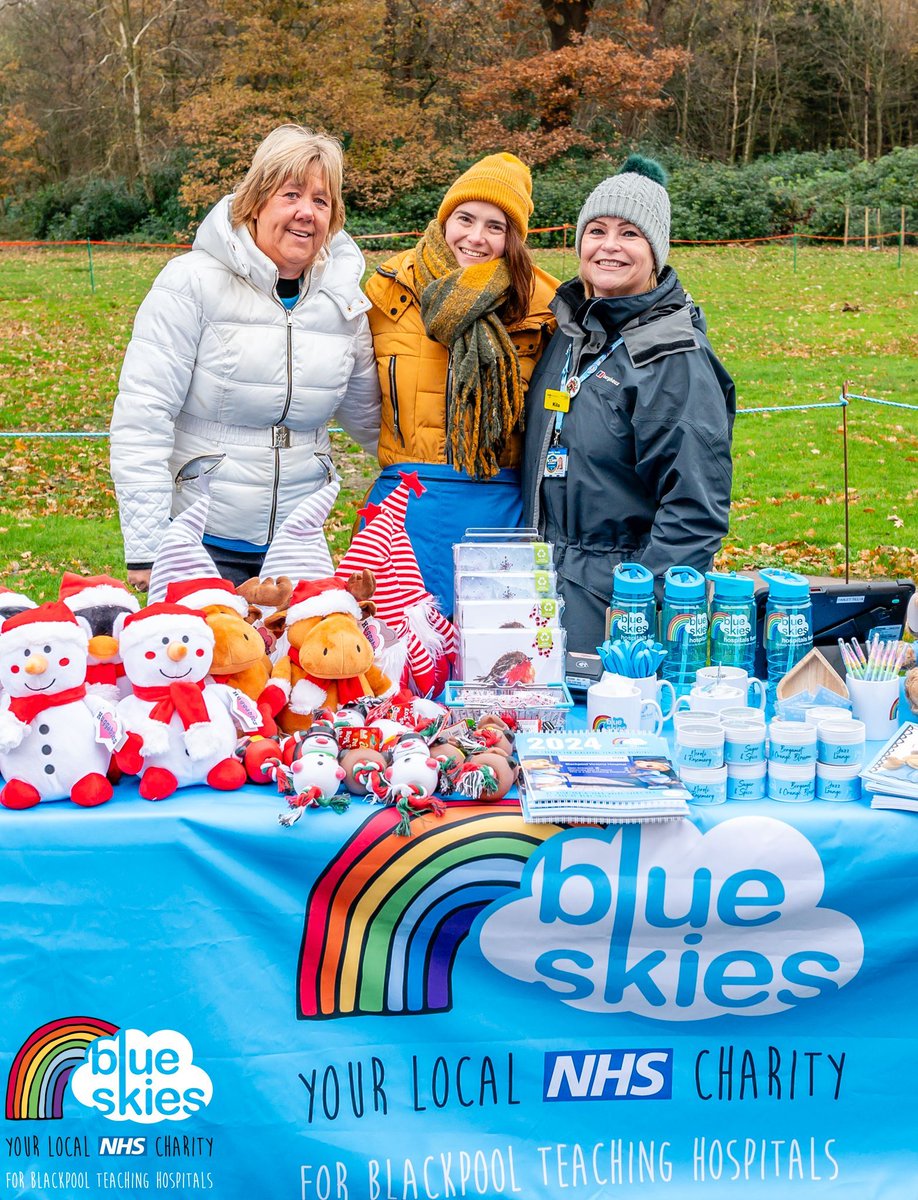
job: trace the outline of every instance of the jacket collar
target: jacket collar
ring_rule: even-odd
[[[207,214],[198,229],[193,244],[193,249],[205,251],[237,275],[250,281],[257,289],[276,298],[277,267],[256,245],[246,226],[232,227],[230,217],[231,196],[225,196]],[[363,254],[349,235],[342,231],[334,237],[328,247],[321,250],[312,267],[306,293],[325,292],[334,300],[346,318],[351,319],[371,307],[359,286],[365,266]]]
[[[551,306],[562,332],[575,339],[587,339],[590,345],[603,344],[629,326],[654,320],[684,307],[688,300],[675,272],[667,265],[656,288],[638,295],[606,298],[586,298],[582,281],[577,277],[561,285]]]

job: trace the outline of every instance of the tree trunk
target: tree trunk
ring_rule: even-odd
[[[574,35],[586,34],[595,0],[540,0],[540,4],[548,26],[551,50],[556,51],[571,45]]]

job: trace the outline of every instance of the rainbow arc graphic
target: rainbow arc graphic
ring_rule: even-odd
[[[61,1119],[63,1115],[63,1097],[72,1070],[84,1061],[88,1045],[101,1036],[113,1036],[119,1027],[103,1020],[87,1017],[66,1017],[48,1023],[35,1030],[23,1044],[16,1055],[9,1073],[6,1097],[6,1119],[11,1120],[40,1119]]]
[[[524,864],[544,840],[559,830],[555,824],[535,825],[524,823],[516,801],[487,807],[452,801],[442,817],[424,816],[413,821],[411,838],[395,834],[401,816],[392,808],[383,808],[365,822],[316,880],[308,900],[298,969],[297,1014],[300,1019],[324,1019],[357,1015],[388,1015],[442,1012],[452,1008],[452,972],[457,953],[482,909],[518,887]]]

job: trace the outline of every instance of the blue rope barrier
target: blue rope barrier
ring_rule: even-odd
[[[918,405],[913,405],[902,402],[894,402],[872,397],[848,393],[848,398],[861,400],[880,405],[905,409],[914,411],[918,411]]]
[[[833,402],[825,402],[806,405],[783,405],[753,408],[737,408],[737,414],[797,411],[807,411],[826,408],[847,407],[848,401],[843,399]]]

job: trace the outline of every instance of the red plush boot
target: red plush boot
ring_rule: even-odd
[[[247,781],[246,768],[236,758],[227,758],[217,763],[211,770],[207,776],[207,782],[210,787],[221,790],[234,790],[240,788]]]
[[[93,807],[101,804],[111,799],[113,792],[112,784],[102,775],[98,773],[90,773],[76,782],[71,789],[70,797],[73,802],[83,807]]]
[[[10,809],[21,810],[36,806],[40,801],[40,794],[32,785],[20,780],[10,780],[0,791],[0,804]]]
[[[162,767],[150,767],[144,772],[139,785],[139,793],[142,798],[152,801],[162,800],[172,795],[178,789],[178,780],[173,773]]]

